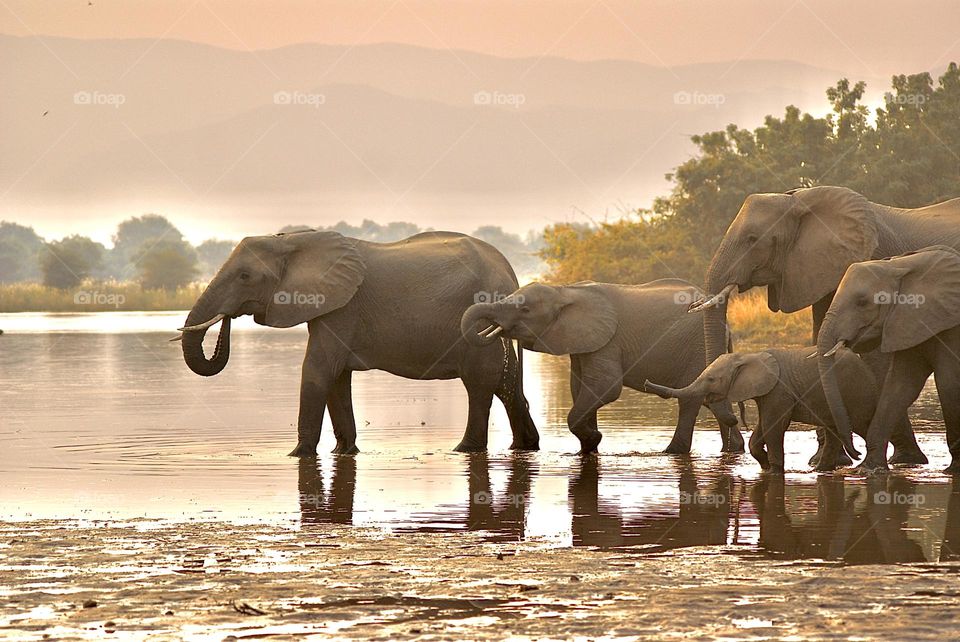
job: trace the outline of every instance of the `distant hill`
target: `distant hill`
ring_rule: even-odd
[[[823,90],[845,74],[792,62],[756,61],[663,68],[627,61],[579,62],[556,58],[516,59],[387,44],[349,47],[306,44],[265,51],[241,52],[180,41],[38,39],[0,36],[0,110],[7,125],[0,134],[0,185],[10,190],[0,204],[0,217],[24,221],[42,214],[41,228],[85,220],[108,204],[112,212],[164,211],[193,239],[189,224],[202,210],[206,227],[231,236],[268,231],[287,221],[411,220],[425,227],[469,231],[487,223],[520,232],[566,218],[577,208],[599,217],[623,206],[644,206],[665,188],[663,175],[691,154],[688,136],[734,122],[747,126],[791,103],[807,109],[823,105]],[[887,82],[867,78],[877,89]]]

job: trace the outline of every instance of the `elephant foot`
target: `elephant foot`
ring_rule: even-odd
[[[485,452],[487,448],[485,444],[480,444],[463,439],[454,449],[455,452],[468,453],[481,452]]]
[[[916,444],[910,444],[912,445],[900,447],[894,446],[894,451],[887,463],[894,465],[898,464],[907,465],[923,465],[929,463],[928,459]]]
[[[315,445],[309,445],[302,442],[298,442],[297,446],[287,455],[291,457],[316,457],[317,453]]]
[[[597,452],[599,443],[602,439],[602,434],[599,432],[593,432],[579,437],[581,444],[581,450],[576,454],[581,455],[585,455]]]
[[[338,443],[335,448],[331,451],[332,454],[345,455],[354,455],[360,452],[358,448],[355,443],[349,444],[342,444]]]
[[[765,472],[766,472],[772,475],[776,475],[781,476],[785,474],[784,464],[771,463]]]
[[[741,453],[745,452],[745,443],[740,431],[736,429],[732,429],[726,442],[722,447],[721,452],[728,453]]]
[[[533,441],[525,440],[520,442],[516,441],[512,442],[509,448],[512,450],[525,451],[539,451],[539,444],[538,440]]]
[[[943,469],[942,473],[949,475],[955,475],[960,476],[960,461],[954,460],[947,468]]]
[[[673,439],[663,452],[667,454],[685,455],[690,453],[691,447],[690,443],[674,439]]]
[[[878,457],[874,457],[868,454],[866,458],[855,468],[856,472],[866,475],[872,475],[883,474],[889,471],[889,467],[886,461],[882,458]]]
[[[813,469],[818,472],[829,472],[834,470],[852,465],[853,461],[843,450],[833,454],[819,454],[814,456],[811,460]]]

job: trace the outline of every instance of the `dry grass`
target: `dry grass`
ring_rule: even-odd
[[[29,312],[75,312],[189,310],[204,289],[200,284],[189,285],[175,291],[145,290],[137,283],[125,282],[85,282],[76,288],[62,290],[35,283],[20,283],[0,286],[0,313]]]
[[[773,313],[767,308],[766,291],[756,289],[733,298],[728,308],[728,320],[734,335],[734,343],[766,346],[789,345],[804,345],[809,342],[811,329],[811,314],[809,308],[791,314]]]

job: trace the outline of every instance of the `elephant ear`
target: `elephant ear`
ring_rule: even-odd
[[[585,283],[557,288],[560,294],[560,307],[554,320],[538,338],[533,347],[537,351],[557,355],[595,352],[607,344],[615,334],[618,326],[617,312],[600,285],[591,283]]]
[[[277,286],[267,305],[265,316],[265,325],[276,327],[291,327],[328,313],[345,305],[353,297],[364,278],[365,265],[354,240],[332,231],[311,231],[275,236],[277,251],[282,254],[281,269]]]
[[[884,261],[892,268],[904,269],[898,291],[884,322],[881,346],[882,352],[893,352],[913,347],[950,328],[960,325],[960,255],[950,247],[936,246]]]
[[[876,206],[858,193],[843,187],[820,186],[795,190],[790,193],[793,200],[785,216],[798,218],[797,232],[792,244],[786,249],[779,287],[775,287],[779,311],[795,312],[814,303],[835,290],[846,270],[851,264],[871,259],[878,245],[877,234],[873,210]]]
[[[776,359],[767,351],[742,355],[740,364],[736,367],[727,394],[727,399],[734,402],[740,402],[759,397],[769,393],[778,382],[780,377],[780,367]]]

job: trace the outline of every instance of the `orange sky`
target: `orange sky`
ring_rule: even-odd
[[[239,49],[266,48],[307,41],[329,43],[402,42],[436,48],[460,48],[507,56],[536,56],[548,54],[580,59],[623,58],[668,65],[743,58],[790,59],[856,74],[875,76],[897,72],[937,68],[960,56],[960,3],[956,0],[584,0],[391,0],[320,2],[286,0],[91,0],[3,0],[0,4],[0,32],[19,35],[43,34],[87,38],[124,37],[179,38]]]

